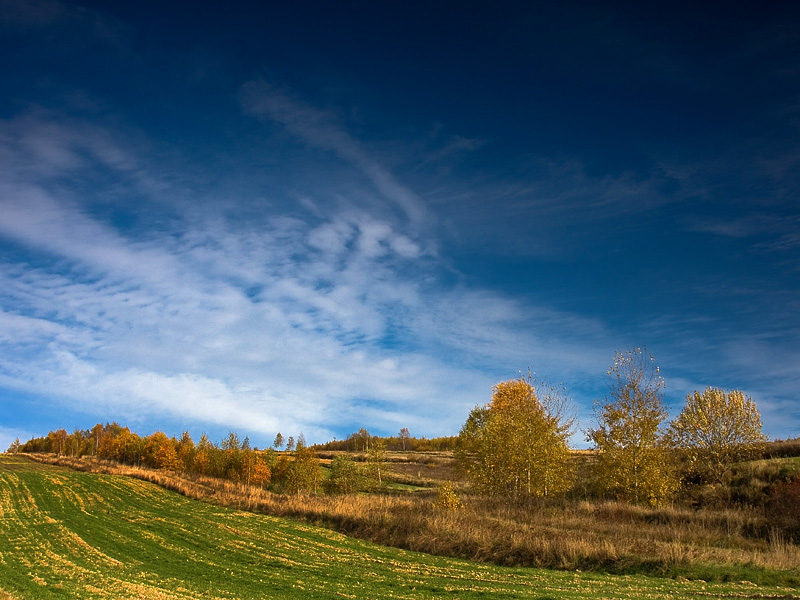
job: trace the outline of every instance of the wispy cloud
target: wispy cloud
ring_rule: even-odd
[[[256,80],[241,86],[240,99],[245,112],[262,119],[267,119],[281,124],[290,132],[312,146],[331,151],[357,168],[372,182],[381,194],[403,211],[415,229],[432,226],[433,215],[415,193],[402,184],[338,123],[334,115],[311,106],[294,97],[290,93],[263,80]]]
[[[460,241],[500,255],[541,256],[568,255],[592,245],[626,233],[631,229],[639,229],[672,204],[681,200],[663,192],[662,188],[670,183],[671,175],[658,169],[646,174],[627,172],[615,174],[590,174],[585,163],[574,157],[553,158],[537,156],[504,166],[503,171],[467,173],[447,187],[432,194],[432,203],[447,220]],[[507,235],[510,227],[527,229],[531,235]]]

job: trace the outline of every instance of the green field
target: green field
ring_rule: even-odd
[[[543,600],[549,598],[800,598],[789,589],[740,583],[715,584],[693,581],[500,567],[441,558],[373,545],[332,532],[280,518],[235,511],[192,500],[133,478],[76,472],[0,454],[0,599],[97,598],[240,598],[531,598]]]

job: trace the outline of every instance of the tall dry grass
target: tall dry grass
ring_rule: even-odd
[[[478,496],[462,496],[464,509],[446,510],[435,508],[435,492],[404,495],[365,495],[329,496],[276,494],[254,487],[219,479],[132,467],[88,457],[78,459],[37,454],[29,458],[84,471],[130,476],[146,480],[189,497],[237,509],[298,519],[321,525],[358,538],[405,549],[507,565],[520,565],[564,569],[600,569],[612,572],[646,572],[654,574],[679,574],[690,566],[700,564],[758,567],[782,570],[800,569],[800,549],[768,526],[762,513],[754,509],[711,509],[669,508],[653,509],[612,502],[534,502],[514,504]]]

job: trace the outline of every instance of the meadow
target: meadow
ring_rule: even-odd
[[[136,477],[77,471],[4,454],[0,458],[0,599],[94,598],[226,598],[532,598],[542,600],[550,598],[800,598],[789,585],[757,584],[746,581],[712,582],[675,578],[502,566],[430,555],[366,542],[304,522],[202,502]]]

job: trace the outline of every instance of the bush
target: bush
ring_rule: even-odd
[[[445,481],[439,488],[435,505],[438,508],[449,510],[463,509],[463,504],[450,481]]]

